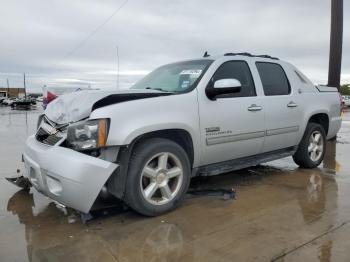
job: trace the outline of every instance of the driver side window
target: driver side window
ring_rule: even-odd
[[[217,70],[214,74],[211,80],[211,86],[218,80],[231,78],[229,79],[235,79],[239,80],[242,86],[240,92],[236,93],[219,95],[218,98],[241,97],[245,97],[256,96],[255,86],[248,64],[244,61],[229,61],[222,64]]]

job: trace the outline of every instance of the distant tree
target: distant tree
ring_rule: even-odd
[[[341,94],[342,95],[350,95],[350,84],[344,84],[340,86],[340,90],[339,90]]]

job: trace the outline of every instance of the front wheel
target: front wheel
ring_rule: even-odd
[[[186,153],[183,148],[176,143],[166,139],[157,138],[147,140],[136,145],[135,149],[130,160],[129,169],[127,179],[125,200],[128,205],[136,211],[144,215],[151,216],[155,216],[169,211],[175,208],[183,198],[188,188],[190,180],[190,164]]]
[[[305,168],[313,168],[318,166],[323,160],[326,148],[326,135],[324,129],[320,124],[314,123],[309,123],[306,128],[305,133],[299,145],[298,149],[294,155],[293,154],[293,159],[298,166]]]

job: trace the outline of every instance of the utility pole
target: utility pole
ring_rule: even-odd
[[[7,99],[9,97],[10,89],[9,85],[9,81],[7,77]]]
[[[116,50],[117,60],[117,89],[119,89],[119,51],[118,46],[116,46]]]
[[[335,87],[340,88],[341,69],[342,57],[342,53],[343,31],[343,0],[331,0],[331,23],[330,42],[329,63],[328,82],[328,86],[332,86]]]
[[[26,91],[26,81],[25,72],[24,75],[24,90],[25,100],[27,98]]]

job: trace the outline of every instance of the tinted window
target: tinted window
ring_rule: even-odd
[[[265,95],[267,96],[282,95],[288,95],[290,92],[290,87],[289,82],[283,69],[279,64],[262,62],[257,62],[256,64],[262,83]]]
[[[218,68],[213,77],[211,81],[212,85],[216,81],[222,79],[235,79],[239,80],[242,86],[240,93],[227,94],[218,96],[216,96],[220,98],[227,97],[243,97],[254,96],[256,95],[255,88],[251,73],[249,67],[247,63],[243,61],[228,61],[223,64]]]

